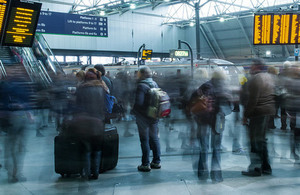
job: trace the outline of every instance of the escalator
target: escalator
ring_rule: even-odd
[[[37,92],[42,89],[48,89],[52,87],[54,80],[54,78],[58,78],[58,75],[66,76],[63,71],[58,62],[51,60],[55,58],[52,52],[43,36],[41,35],[35,38],[42,41],[38,41],[38,44],[41,49],[45,50],[47,55],[46,58],[48,63],[44,63],[36,58],[33,51],[33,48],[9,47],[6,46],[0,47],[0,80],[5,80],[11,82],[17,83],[27,90],[30,94],[30,101],[31,109],[39,108],[37,102],[38,97]],[[53,56],[52,59],[49,56]]]

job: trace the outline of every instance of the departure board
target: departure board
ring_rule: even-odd
[[[2,40],[2,45],[9,46],[31,47],[33,42],[37,24],[39,15],[40,15],[41,5],[40,3],[28,3],[17,1],[12,1],[9,7],[8,15]]]
[[[0,0],[0,35],[2,34],[2,30],[4,26],[5,22],[6,15],[7,13],[8,1],[6,0]]]
[[[256,14],[254,17],[254,22],[253,45],[275,45],[296,44],[300,43],[300,14],[293,13],[273,14]]]

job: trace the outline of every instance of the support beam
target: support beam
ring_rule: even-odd
[[[198,59],[199,60],[201,56],[200,39],[200,21],[199,8],[200,10],[199,5],[199,3],[195,3],[195,9],[196,25],[196,59]]]
[[[67,2],[60,0],[32,0],[32,2],[44,3],[48,3],[57,4],[63,5],[76,6],[76,4]],[[80,5],[80,6],[89,8],[88,7],[90,6],[85,5]]]
[[[248,43],[251,49],[253,56],[254,54],[256,58],[257,57],[256,54],[255,50],[252,43],[249,38],[243,25],[238,17],[236,18],[239,25]]]
[[[214,54],[216,58],[220,58],[219,57],[216,51],[211,43],[211,42],[208,37],[202,26],[203,25],[200,25],[200,29],[204,37],[210,48]]]
[[[225,59],[225,56],[217,41],[212,32],[206,23],[205,26],[202,27],[206,27],[207,30],[211,36],[211,37],[215,44],[218,50],[221,55],[222,59]]]

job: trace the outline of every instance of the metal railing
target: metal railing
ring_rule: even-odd
[[[1,79],[4,78],[8,77],[7,76],[7,75],[6,71],[2,62],[2,60],[0,60],[0,67]]]

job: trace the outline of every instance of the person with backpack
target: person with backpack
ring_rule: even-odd
[[[215,183],[222,182],[223,180],[221,166],[221,153],[222,135],[224,130],[225,122],[225,116],[231,113],[231,101],[232,97],[226,87],[225,83],[226,77],[225,73],[220,69],[216,69],[212,75],[212,79],[206,82],[199,87],[192,95],[188,105],[189,109],[193,115],[193,116],[196,121],[198,128],[197,132],[200,145],[200,152],[198,164],[198,176],[199,180],[206,181],[209,177],[208,162],[209,140],[211,134],[212,161],[210,174],[211,180]]]
[[[153,95],[154,91],[159,88],[157,84],[152,78],[152,73],[149,67],[145,66],[141,66],[139,70],[137,75],[138,79],[138,85],[137,85],[135,101],[132,112],[136,117],[136,123],[138,128],[141,146],[142,152],[142,164],[137,167],[139,171],[144,172],[148,172],[152,169],[161,169],[160,159],[161,151],[160,144],[158,136],[158,119],[157,112],[153,110],[158,110],[161,108],[156,107],[151,103],[157,102]],[[153,158],[150,164],[149,160],[150,148],[153,152]]]

